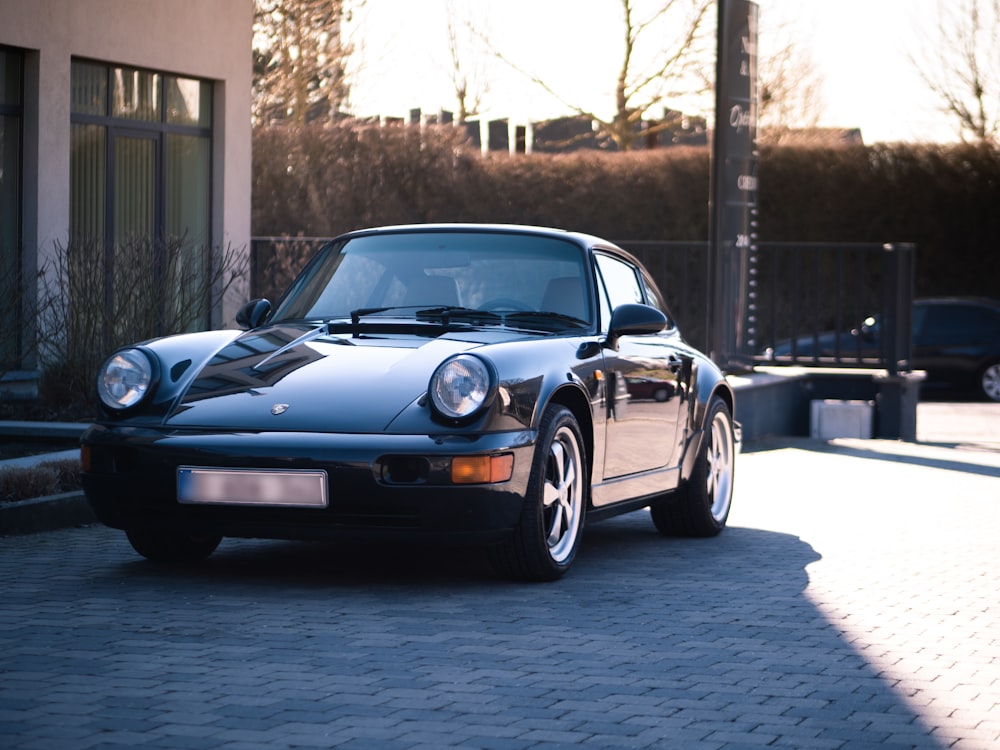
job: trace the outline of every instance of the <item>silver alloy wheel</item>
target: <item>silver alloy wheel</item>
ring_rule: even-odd
[[[707,496],[711,503],[711,515],[719,524],[727,518],[732,497],[732,486],[734,470],[734,450],[733,429],[727,412],[719,410],[715,415],[712,421],[710,433],[710,442],[707,453]]]
[[[983,372],[981,378],[981,387],[984,394],[990,399],[994,401],[1000,401],[1000,363],[996,363],[987,367]]]
[[[583,514],[583,481],[584,475],[580,449],[575,433],[565,425],[557,431],[550,445],[546,463],[542,500],[543,523],[549,555],[554,562],[561,564],[569,558],[575,547]]]

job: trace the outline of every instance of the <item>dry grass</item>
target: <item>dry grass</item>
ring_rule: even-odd
[[[52,461],[46,461],[30,467],[7,467],[0,469],[0,502],[11,502],[78,490],[80,489],[80,463],[78,459],[63,459]]]

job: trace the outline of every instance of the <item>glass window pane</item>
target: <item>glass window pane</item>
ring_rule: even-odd
[[[6,258],[8,253],[14,253],[17,245],[17,229],[19,225],[20,143],[20,118],[0,116],[0,258]]]
[[[175,330],[191,330],[208,325],[208,311],[209,287],[208,263],[210,250],[210,138],[204,137],[168,134],[166,138],[166,244],[168,252],[168,272],[171,292],[167,310],[167,319]]]
[[[114,139],[115,152],[114,187],[114,244],[117,245],[130,240],[151,238],[155,236],[156,151],[157,140],[141,137],[119,136]]]
[[[21,102],[21,55],[0,50],[0,105],[20,106]]]
[[[166,229],[168,236],[176,238],[184,237],[186,241],[205,246],[209,241],[210,197],[210,139],[205,137],[174,135],[168,134],[166,140]]]
[[[71,128],[71,162],[70,167],[71,185],[70,196],[71,204],[70,219],[71,223],[70,232],[72,240],[85,242],[104,241],[105,228],[106,129],[102,126],[74,124]]]
[[[112,116],[127,119],[159,122],[161,118],[161,93],[163,77],[159,74],[128,68],[118,67],[113,69],[113,105]]]
[[[77,61],[73,61],[71,71],[71,107],[73,113],[103,116],[107,114],[107,67],[102,65]]]
[[[596,259],[609,295],[612,309],[616,308],[622,304],[643,302],[641,288],[634,268],[617,259],[602,255],[597,255]]]
[[[206,82],[190,79],[167,76],[166,81],[167,107],[167,122],[173,124],[189,125],[201,127],[211,127],[211,85]]]
[[[21,277],[21,199],[22,77],[23,57],[18,51],[0,49],[0,316],[3,320],[3,328],[0,332],[0,372],[18,366],[21,358],[21,340],[23,313],[22,304],[24,289]]]
[[[20,118],[0,116],[0,312],[4,317],[4,333],[0,334],[0,370],[16,365],[20,358],[20,340],[21,320],[19,280],[19,251],[20,203],[19,199],[20,133]]]

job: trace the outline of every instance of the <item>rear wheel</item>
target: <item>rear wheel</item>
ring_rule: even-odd
[[[153,529],[131,529],[126,531],[127,537],[134,550],[147,559],[158,562],[194,562],[202,560],[210,556],[220,544],[222,537],[217,535],[200,535],[177,531]]]
[[[987,398],[991,400],[1000,402],[1000,361],[989,365],[984,368],[980,375],[979,382],[981,393]]]
[[[708,537],[718,535],[725,526],[731,506],[735,463],[735,441],[732,417],[726,402],[714,396],[709,406],[706,430],[690,478],[671,495],[658,500],[650,506],[652,520],[660,532],[668,536]]]
[[[500,573],[522,580],[551,581],[561,577],[569,568],[575,557],[584,526],[587,471],[584,443],[576,419],[568,409],[558,405],[546,411],[541,423],[527,491],[519,522],[512,537],[491,549],[491,560]]]

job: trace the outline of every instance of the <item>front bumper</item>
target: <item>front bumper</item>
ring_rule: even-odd
[[[344,535],[425,539],[493,540],[507,536],[519,520],[530,472],[535,436],[533,430],[470,436],[446,435],[357,435],[290,432],[223,432],[162,429],[120,425],[93,425],[83,436],[84,468],[82,482],[87,499],[101,523],[116,528],[173,528],[201,534],[244,537],[314,539]],[[178,503],[177,470],[179,466],[297,470],[322,470],[327,473],[328,503],[324,508],[252,505],[195,505]],[[480,484],[453,484],[447,467],[454,456],[512,454],[514,471],[508,481]]]

